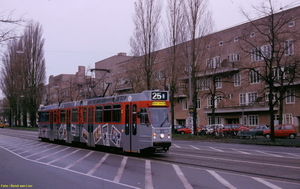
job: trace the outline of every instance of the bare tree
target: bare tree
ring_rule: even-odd
[[[22,17],[17,19],[13,19],[13,12],[9,12],[7,16],[5,12],[0,12],[0,22],[1,26],[0,31],[0,44],[4,42],[15,38],[16,37],[14,31],[18,25],[19,26],[24,21],[22,18]]]
[[[156,52],[160,46],[160,40],[159,33],[162,5],[160,0],[138,0],[135,4],[135,14],[134,18],[135,30],[133,35],[130,39],[130,43],[132,50],[132,54],[135,56],[142,56],[142,60],[139,64],[142,69],[146,86],[147,86],[147,89],[152,89],[153,78],[153,66],[155,59]]]
[[[23,57],[22,61],[24,66],[24,75],[25,83],[24,100],[26,103],[26,107],[30,116],[30,122],[32,126],[36,126],[36,113],[42,99],[46,73],[45,67],[44,48],[44,40],[42,37],[43,31],[42,26],[38,23],[30,22],[26,27],[23,36],[20,38],[24,45],[22,56]]]
[[[244,14],[249,21],[249,27],[243,32],[241,48],[251,56],[251,64],[245,67],[249,72],[250,79],[261,80],[265,83],[265,86],[261,92],[265,94],[265,96],[268,100],[270,118],[271,140],[275,142],[274,131],[274,121],[275,107],[279,105],[280,106],[279,111],[280,119],[282,122],[283,103],[283,99],[295,94],[291,91],[295,91],[295,85],[297,80],[299,80],[299,57],[294,54],[294,41],[299,39],[300,35],[298,31],[292,26],[295,21],[300,19],[299,14],[291,14],[290,11],[284,11],[285,7],[277,7],[273,0],[269,0],[254,8],[260,16],[262,15],[266,17],[258,20],[252,20],[245,12]],[[291,92],[287,95],[288,91]]]
[[[196,134],[197,128],[197,116],[196,105],[198,96],[197,87],[197,82],[198,78],[197,75],[200,70],[201,64],[203,60],[204,52],[206,51],[203,51],[208,43],[208,38],[203,38],[211,32],[212,28],[212,22],[211,15],[207,8],[207,1],[203,0],[187,0],[185,6],[185,14],[187,18],[187,38],[189,41],[186,45],[185,50],[187,58],[188,63],[187,64],[187,69],[190,80],[189,84],[190,90],[190,106],[192,106],[193,128],[194,133]]]
[[[11,123],[11,125],[19,125],[20,121],[20,99],[22,92],[24,84],[24,82],[22,70],[22,66],[20,60],[20,58],[16,53],[20,43],[19,40],[15,39],[10,41],[9,41],[7,46],[7,50],[2,57],[2,63],[1,76],[0,81],[1,79],[1,86],[0,84],[1,89],[8,100],[9,103],[13,113],[15,116],[15,120],[14,118],[15,124]]]
[[[32,126],[36,126],[36,112],[41,102],[43,87],[45,80],[45,64],[43,47],[44,45],[44,39],[42,39],[42,27],[37,23],[29,23],[25,29],[23,34],[18,40],[14,40],[8,45],[8,49],[2,59],[4,64],[2,70],[1,87],[10,103],[11,107],[15,107],[16,111],[15,111],[18,118],[18,123],[20,122],[19,118],[20,112],[20,108],[22,106],[23,118],[27,118],[27,111],[30,116],[30,121]],[[23,120],[24,127],[27,125],[27,121]]]
[[[181,76],[183,66],[182,63],[182,56],[180,56],[181,52],[180,45],[183,41],[183,37],[185,33],[184,29],[185,23],[184,4],[184,0],[168,0],[167,9],[167,18],[168,24],[166,30],[166,45],[169,46],[167,54],[167,63],[163,62],[159,67],[163,70],[158,70],[158,74],[163,76],[162,85],[165,89],[169,89],[170,93],[171,114],[172,120],[172,127],[174,130],[174,120],[175,114],[174,110],[175,106],[175,95],[177,91],[178,83],[179,79]]]

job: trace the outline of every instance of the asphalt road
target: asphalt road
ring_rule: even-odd
[[[0,188],[17,188],[21,187],[30,188],[100,188],[170,188],[174,189],[189,188],[261,188],[278,188],[300,189],[300,148],[293,148],[251,145],[197,141],[174,141],[169,153],[164,155],[142,156],[116,154],[94,150],[43,142],[37,139],[37,133],[28,131],[17,131],[6,129],[0,129]],[[285,173],[284,177],[279,176]]]

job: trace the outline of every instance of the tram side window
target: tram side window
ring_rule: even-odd
[[[149,120],[146,108],[141,108],[140,111],[140,122],[141,124],[145,124],[149,123]]]
[[[105,106],[104,107],[104,122],[111,122],[111,105],[107,105]]]
[[[102,106],[97,106],[96,109],[96,115],[95,119],[97,119],[94,121],[98,123],[102,122],[103,118],[102,112],[103,112]]]
[[[39,112],[39,122],[49,122],[49,111],[45,111],[43,112]]]
[[[120,122],[121,120],[121,105],[113,105],[113,122]]]
[[[58,111],[54,110],[53,117],[53,122],[56,123],[57,121],[57,112]]]
[[[87,121],[87,108],[85,108],[87,107],[83,108],[83,122],[86,123]]]
[[[65,110],[61,110],[60,113],[60,122],[63,122],[61,123],[65,122],[66,118],[65,120]]]
[[[77,108],[73,108],[72,111],[72,122],[78,122],[78,109]]]

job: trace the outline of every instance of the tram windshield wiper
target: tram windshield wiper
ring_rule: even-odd
[[[164,121],[163,121],[160,126],[161,128],[168,119],[168,117],[166,117]]]

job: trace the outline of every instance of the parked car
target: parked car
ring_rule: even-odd
[[[0,128],[9,127],[9,123],[8,122],[4,123],[0,122]]]
[[[223,124],[213,124],[211,125],[207,125],[203,127],[203,128],[198,131],[198,134],[201,135],[214,135],[219,136],[219,134],[222,128],[224,127]]]
[[[288,137],[292,139],[294,139],[297,135],[297,131],[295,126],[291,124],[279,124],[274,127],[274,133],[275,137]],[[263,131],[263,135],[267,138],[270,138],[271,136],[271,131],[270,129]]]
[[[186,127],[182,125],[174,125],[174,130],[176,134],[178,131],[178,129],[181,129]]]
[[[223,129],[221,129],[221,133],[222,131],[224,135],[227,136],[236,136],[239,131],[249,131],[249,128],[240,124],[225,124]]]
[[[266,125],[259,125],[254,128],[252,129],[249,129],[249,131],[256,131],[255,135],[263,135],[263,133],[264,131],[269,129],[270,128]]]
[[[192,132],[193,131],[189,128],[181,128],[183,129],[179,129],[178,128],[177,133],[184,134],[191,134]],[[197,128],[197,134],[199,131],[200,130],[204,127],[202,125],[198,125]]]

